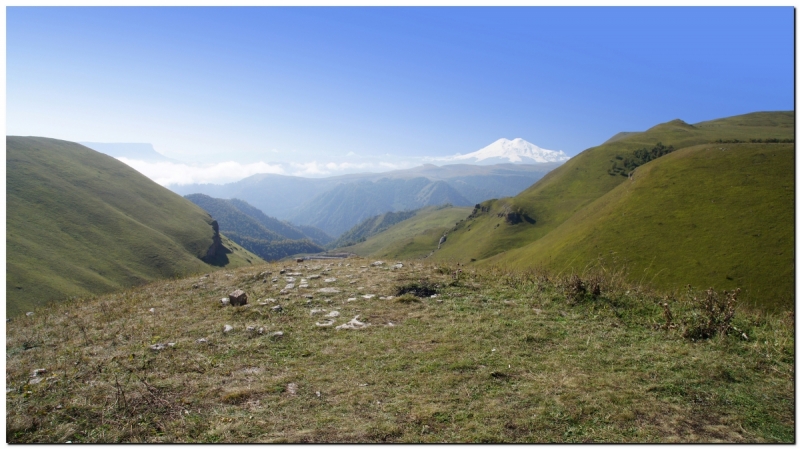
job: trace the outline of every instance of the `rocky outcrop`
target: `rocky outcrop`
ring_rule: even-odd
[[[214,234],[212,238],[212,244],[208,249],[205,256],[201,257],[204,262],[212,264],[217,261],[229,251],[222,244],[222,243],[219,231],[219,226],[216,220],[212,220],[211,224]]]

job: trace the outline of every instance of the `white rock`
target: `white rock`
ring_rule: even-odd
[[[154,313],[155,313],[155,308],[151,308],[150,307],[149,312]]]
[[[352,329],[360,329],[369,326],[369,324],[359,321],[358,319],[360,315],[358,315],[352,319],[347,323],[340,325],[336,327],[337,330]]]
[[[246,330],[249,332],[254,332],[256,330],[255,326],[251,325],[252,326],[247,326]]]
[[[196,343],[203,344],[203,343],[207,343],[207,339],[205,338],[201,338],[197,340],[196,339]]]
[[[277,305],[271,308],[271,310],[275,312],[282,312],[283,310],[282,306],[281,305]]]
[[[337,279],[335,278],[327,278],[323,280],[325,281],[323,282],[329,283],[336,282]]]
[[[26,316],[30,316],[29,317],[34,315],[34,312],[28,312],[27,311]]]
[[[372,263],[371,266],[380,266],[384,265],[384,262],[380,261],[376,261]]]
[[[361,296],[365,299],[370,299],[375,297],[377,295],[371,294],[366,294]]]
[[[356,301],[358,299],[354,297],[350,298],[348,298],[347,301],[348,302]]]
[[[228,298],[222,298],[220,301],[223,306],[226,306],[230,304],[230,299]]]
[[[318,322],[316,322],[315,325],[321,327],[328,327],[334,324],[336,320],[330,319],[327,320],[325,320]]]
[[[284,332],[280,331],[277,331],[270,334],[271,339],[272,338],[280,338],[284,336]]]
[[[233,326],[225,324],[223,331],[225,333],[227,333],[233,330]]]
[[[286,290],[293,289],[295,286],[295,284],[293,283],[289,283],[283,288]]]
[[[313,316],[319,314],[321,314],[325,312],[325,309],[324,309],[315,308],[310,311],[310,315]]]
[[[335,318],[339,316],[341,314],[337,311],[332,311],[326,315],[326,317],[333,318]]]
[[[329,293],[334,294],[342,292],[338,289],[333,287],[324,287],[326,288],[322,288],[318,289],[318,292],[323,293]]]
[[[309,276],[309,279],[317,279],[321,277],[321,276],[316,274],[314,275]]]
[[[32,373],[31,377],[36,377],[42,374],[43,374],[47,373],[47,369],[42,368],[40,369],[36,369],[32,371]]]

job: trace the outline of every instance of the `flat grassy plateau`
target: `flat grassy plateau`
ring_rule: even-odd
[[[214,272],[207,276],[157,282],[118,293],[54,304],[6,323],[7,442],[568,442],[795,442],[794,313],[736,312],[725,333],[702,339],[696,329],[705,322],[706,291],[688,291],[676,298],[664,298],[622,281],[621,276],[556,278],[542,272],[413,263],[373,265],[369,260],[352,258],[333,263],[273,264]],[[249,294],[247,307],[223,306],[219,300],[239,287]],[[335,329],[355,318],[357,329]]]

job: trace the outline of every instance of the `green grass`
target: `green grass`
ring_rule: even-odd
[[[702,310],[689,293],[669,300],[675,326],[667,328],[660,297],[611,275],[595,278],[601,290],[598,296],[570,296],[575,279],[561,279],[545,272],[476,269],[409,261],[402,269],[370,266],[370,261],[352,258],[335,263],[289,264],[287,273],[279,276],[280,263],[216,272],[207,277],[158,282],[117,293],[51,305],[6,323],[6,427],[8,442],[224,442],[396,442],[407,443],[444,442],[600,442],[617,443],[694,442],[795,443],[794,318],[792,314],[736,313],[732,323],[738,331],[696,342],[684,337]],[[315,326],[329,311],[339,311],[335,326],[356,317],[370,326],[355,331]],[[249,293],[249,307],[223,307],[218,300],[239,287]],[[437,297],[387,297],[418,285],[435,286]],[[279,294],[293,272],[308,280],[309,287]],[[32,383],[31,372],[46,368],[42,382]],[[176,346],[154,352],[148,345],[169,342]],[[246,331],[247,326],[264,327],[263,335]],[[321,293],[318,288],[333,286],[341,293]],[[235,328],[223,334],[225,323]]]
[[[336,250],[345,251],[364,256],[384,258],[414,259],[428,256],[432,250],[436,249],[440,238],[444,233],[469,214],[470,209],[461,207],[432,207],[420,210],[416,215],[392,226],[386,230],[370,237],[366,241],[350,246],[341,247]]]
[[[703,288],[732,289],[742,287],[742,299],[758,308],[791,310],[794,304],[794,274],[795,144],[711,144],[685,148],[637,168],[632,181],[628,180],[577,213],[547,235],[533,243],[491,259],[486,263],[506,263],[517,267],[545,265],[554,270],[580,273],[588,267],[603,267],[614,270],[625,269],[630,278],[643,281],[668,291],[690,284]]]
[[[208,214],[190,202],[162,187],[117,160],[74,143],[54,139],[7,136],[6,155],[6,198],[7,204],[6,241],[7,263],[6,314],[16,315],[48,302],[74,296],[105,292],[158,279],[182,276],[212,269],[199,259],[211,245],[213,233]]]

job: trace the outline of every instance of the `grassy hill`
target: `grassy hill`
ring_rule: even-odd
[[[770,153],[779,144],[762,142],[766,140],[794,139],[794,112],[763,112],[699,123],[692,125],[676,120],[656,126],[644,132],[627,135],[583,152],[550,173],[517,197],[483,202],[471,217],[448,235],[448,242],[432,256],[438,260],[468,261],[486,259],[503,252],[528,245],[547,236],[572,217],[574,224],[582,220],[587,227],[600,226],[594,221],[601,217],[584,210],[618,187],[630,182],[622,164],[627,160],[635,160],[637,150],[656,148],[658,143],[679,150],[719,142],[762,140],[749,146],[749,156],[730,158],[729,163],[708,167],[718,161],[704,161],[697,151],[686,151],[684,170],[699,170],[696,175],[669,178],[684,195],[682,202],[667,203],[664,196],[659,213],[679,215],[685,206],[696,215],[694,222],[708,231],[697,239],[705,241],[731,242],[744,233],[731,230],[732,224],[705,227],[703,215],[740,217],[743,204],[767,203],[775,210],[771,216],[780,221],[753,228],[756,235],[765,227],[773,226],[785,254],[793,247],[793,241],[784,237],[793,232],[793,220],[786,219],[794,209],[793,188],[793,144],[782,144],[784,150],[766,160],[765,170],[775,174],[764,180],[757,179],[761,172],[747,170],[760,150]],[[758,281],[747,279],[748,265],[731,263],[735,256],[749,263],[769,257],[758,245],[743,244],[726,250],[730,256],[720,257],[716,246],[708,246],[702,275],[692,277],[702,286],[715,285],[728,277],[751,293],[760,292],[771,295],[789,291],[787,281],[779,288],[767,287],[768,280]],[[562,261],[558,265],[577,268],[579,261],[588,263],[587,255],[573,259],[569,252],[558,254],[564,246],[576,244],[557,240],[557,235],[570,236],[570,232],[564,231],[549,238],[552,243],[529,247],[534,256],[523,256],[520,250],[491,261],[517,264],[548,264],[550,260]],[[692,270],[683,266],[685,259],[656,256],[657,265],[646,266],[648,273],[661,272],[658,282],[665,286],[672,281],[686,283],[677,277]],[[638,238],[621,239],[614,242],[608,240],[603,246],[605,255],[610,251],[646,254],[650,246],[637,247]],[[723,202],[706,204],[699,197],[698,179],[703,179],[703,191],[714,192]],[[668,246],[677,232],[651,233],[654,237],[648,241],[664,239],[657,247]],[[788,268],[785,255],[773,260],[783,274]],[[651,199],[659,196],[662,183],[652,179]],[[736,154],[734,146],[741,144],[721,143],[716,147],[731,147],[721,157]],[[658,163],[661,158],[634,169],[635,177],[649,165]],[[672,227],[674,223],[656,219],[653,226]],[[621,258],[615,268],[634,268]],[[728,188],[746,181],[755,187]],[[682,266],[672,268],[674,277],[661,270],[677,264]],[[778,187],[782,193],[767,193],[764,189]],[[746,222],[755,223],[760,218],[753,214]],[[679,160],[676,151],[665,160]],[[633,275],[644,269],[638,261]],[[584,248],[596,259],[599,253]],[[632,227],[626,231],[634,235],[638,230]],[[735,195],[743,198],[735,201],[727,198]],[[734,255],[734,249],[748,252]],[[656,204],[648,199],[641,203]],[[677,220],[674,227],[681,228]]]
[[[360,255],[381,258],[412,259],[426,257],[435,249],[441,236],[469,214],[470,208],[449,206],[447,207],[430,207],[419,210],[414,216],[395,224],[379,233],[369,237],[366,241],[350,246],[341,247],[340,250]]]
[[[514,272],[407,261],[401,269],[372,266],[369,260],[348,259],[332,262],[291,263],[291,272],[281,275],[282,263],[155,283],[112,294],[54,304],[6,323],[6,430],[8,443],[247,443],[589,443],[795,443],[795,334],[793,313],[759,314],[735,311],[727,333],[697,339],[695,329],[704,326],[706,297],[696,291],[670,301],[671,320],[665,316],[662,297],[616,279],[597,279],[597,293],[577,294],[576,281],[539,271]],[[240,288],[251,297],[246,307],[222,307],[219,299]],[[297,286],[296,277],[307,279],[308,289]],[[358,329],[335,328],[351,322]]]
[[[516,267],[542,265],[558,270],[581,272],[592,267],[625,268],[629,276],[668,290],[690,284],[704,288],[712,286],[718,289],[743,288],[742,297],[763,308],[776,307],[785,309],[794,305],[795,241],[794,236],[795,188],[794,175],[796,158],[794,144],[751,144],[707,144],[682,149],[637,168],[633,177],[580,211],[542,238],[522,248],[511,250],[486,261],[492,263],[507,263]]]
[[[203,210],[111,157],[74,143],[49,138],[8,136],[6,142],[6,251],[7,257],[6,314],[15,315],[48,302],[74,296],[103,293],[155,280],[211,270],[213,266],[202,261],[213,241],[212,218]],[[229,267],[235,267],[263,261],[239,248],[224,258]]]
[[[377,234],[402,221],[413,217],[419,210],[410,211],[388,212],[368,218],[341,235],[338,239],[330,244],[329,248],[333,249],[345,246],[349,246],[364,241],[371,236]]]

